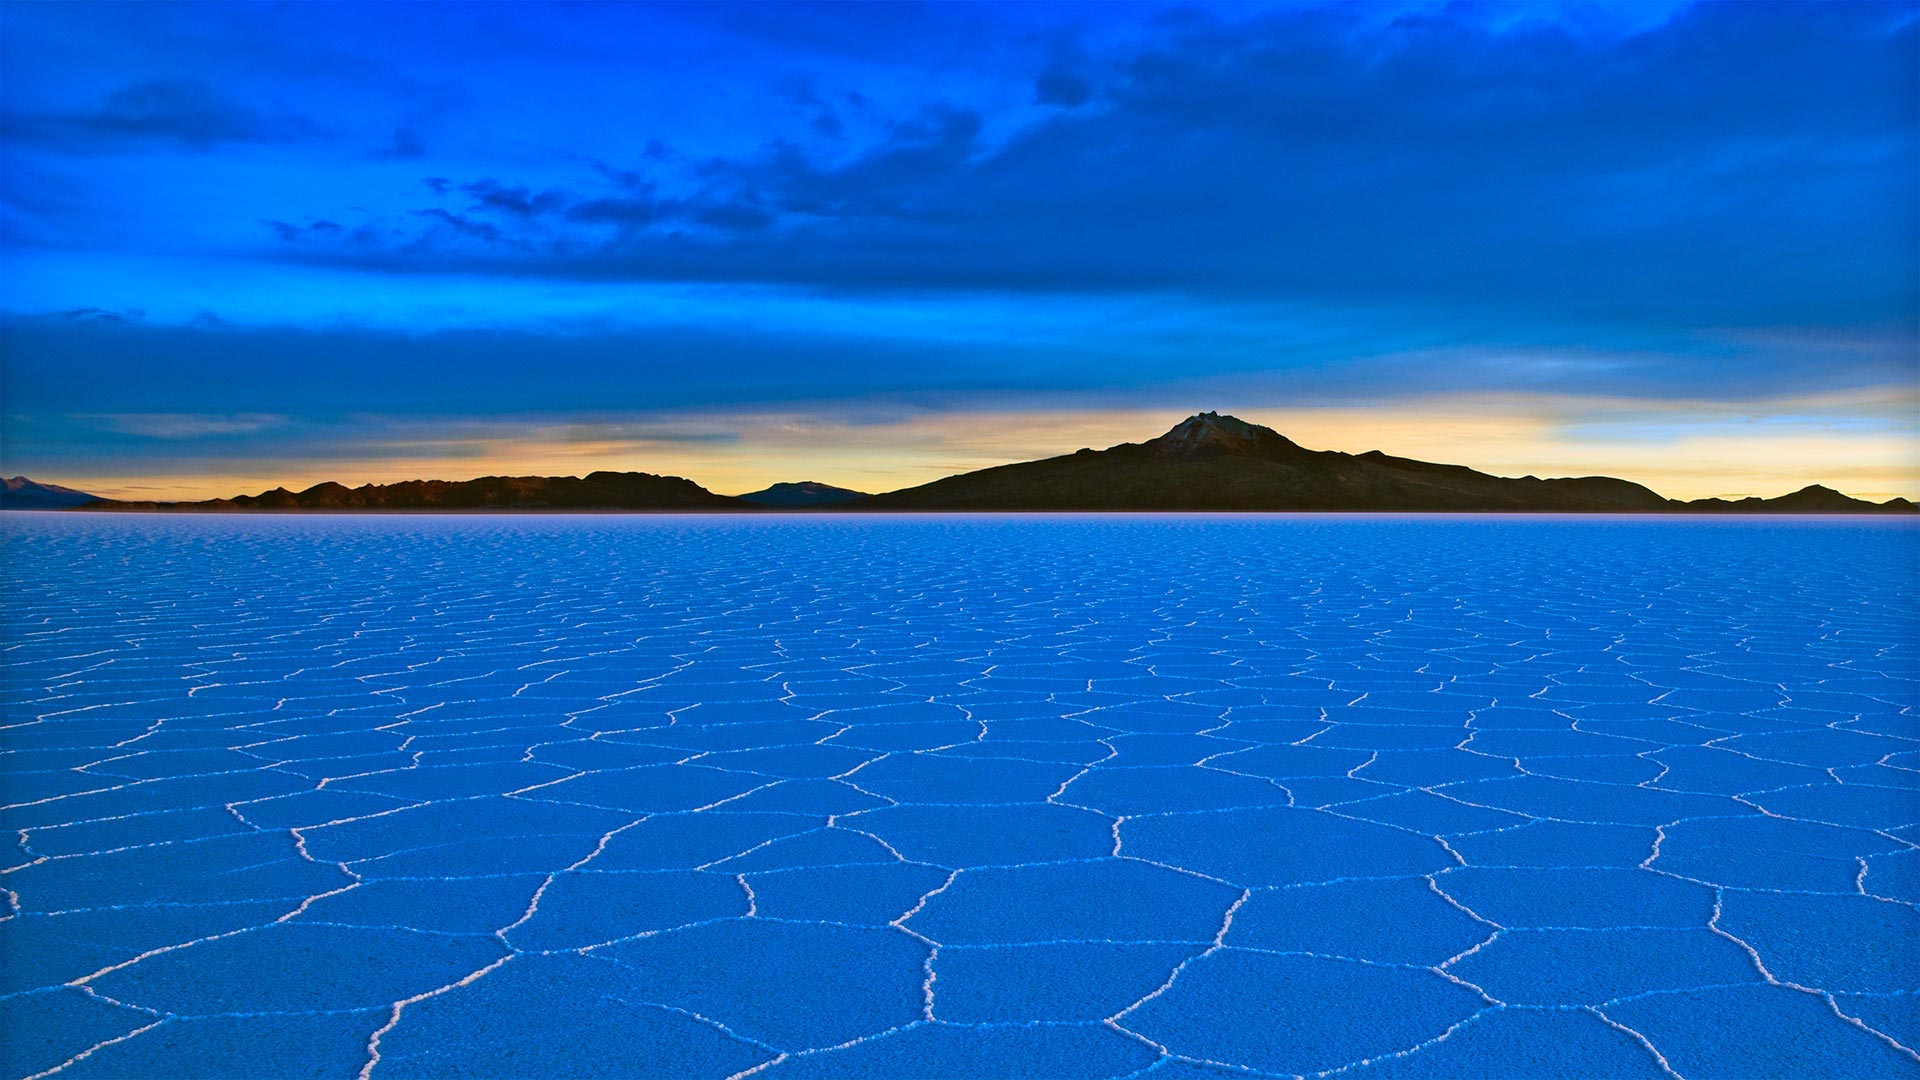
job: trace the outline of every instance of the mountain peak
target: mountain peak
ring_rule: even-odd
[[[769,506],[788,507],[823,506],[847,503],[867,498],[868,494],[815,481],[776,483],[765,489],[740,495],[739,500]]]
[[[1209,411],[1195,414],[1182,421],[1163,435],[1146,444],[1162,452],[1187,456],[1244,455],[1283,449],[1299,449],[1296,445],[1272,429],[1244,421],[1234,416]]]
[[[35,481],[25,476],[17,476],[0,480],[0,509],[55,509],[81,505],[96,500],[93,495],[60,485]]]

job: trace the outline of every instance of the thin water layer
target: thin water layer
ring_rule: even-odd
[[[0,1062],[12,1076],[1041,1077],[1887,1076],[1920,1074],[1920,610],[1920,529],[1889,521],[1287,517],[199,517],[6,514],[0,823],[10,841],[0,938]]]

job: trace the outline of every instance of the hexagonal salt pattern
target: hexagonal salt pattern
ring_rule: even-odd
[[[0,820],[11,839],[0,932],[0,1063],[15,1076],[1067,1077],[1870,1076],[1920,1073],[1920,724],[1916,724],[1918,532],[1907,522],[1248,517],[182,517],[7,514]]]

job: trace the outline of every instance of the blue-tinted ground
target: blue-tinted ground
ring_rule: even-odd
[[[9,915],[0,921],[0,1047],[14,1076],[1200,1077],[1204,1075],[1837,1077],[1920,1074],[1920,723],[1916,723],[1920,532],[1905,524],[1823,521],[1234,518],[226,518],[6,515],[4,809]]]

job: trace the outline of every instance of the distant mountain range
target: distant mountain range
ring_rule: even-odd
[[[881,495],[859,504],[862,509],[941,510],[1103,510],[1573,512],[1912,512],[1915,506],[1903,498],[1876,505],[1817,485],[1777,499],[1673,501],[1639,484],[1608,477],[1554,478],[1501,478],[1460,466],[1428,463],[1372,451],[1360,454],[1305,449],[1273,429],[1209,411],[1188,418],[1164,434],[1149,441],[976,471]]]
[[[867,493],[811,481],[777,483],[763,490],[736,496],[740,501],[773,507],[815,507],[836,505],[871,498]]]
[[[583,477],[485,477],[464,481],[418,480],[353,488],[329,481],[298,492],[276,488],[258,495],[192,502],[161,503],[102,500],[86,505],[89,510],[143,509],[219,511],[464,510],[720,510],[739,507],[737,499],[713,493],[688,479],[637,472],[598,471]]]
[[[1493,476],[1461,466],[1428,463],[1372,451],[1359,454],[1305,449],[1272,429],[1209,411],[1190,417],[1157,439],[969,472],[886,494],[870,495],[815,482],[784,483],[742,496],[721,496],[683,478],[632,472],[594,472],[585,477],[486,477],[465,481],[415,481],[351,488],[327,482],[296,493],[280,487],[256,496],[169,503],[92,500],[81,493],[19,478],[7,482],[6,507],[24,506],[13,491],[58,492],[87,510],[293,511],[414,510],[768,510],[799,508],[854,511],[1208,511],[1740,513],[1914,513],[1915,503],[1900,498],[1873,504],[1816,484],[1777,498],[1670,500],[1639,484],[1608,477],[1550,478]]]
[[[0,483],[0,509],[56,509],[72,507],[97,501],[97,496],[58,485],[37,482],[23,476],[15,476]]]

